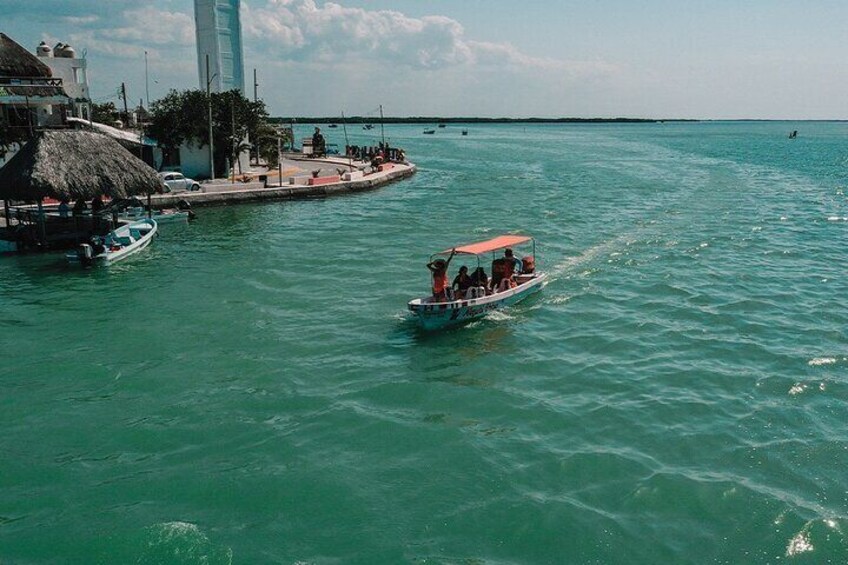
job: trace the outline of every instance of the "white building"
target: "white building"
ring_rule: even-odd
[[[207,89],[207,81],[211,79],[210,87],[212,92],[223,92],[236,89],[244,93],[244,72],[240,15],[240,0],[194,0],[197,52],[200,89],[204,91]],[[209,71],[207,76],[207,54],[209,62]]]
[[[0,126],[14,142],[0,156],[0,168],[40,129],[63,126],[68,108],[73,102],[64,91],[62,79],[54,76],[49,66],[45,65],[42,59],[32,54],[5,34],[0,31]]]
[[[90,108],[90,97],[87,79],[87,62],[85,58],[77,58],[75,51],[70,45],[59,43],[52,49],[43,41],[36,49],[36,53],[40,60],[51,69],[53,77],[61,79],[63,88],[71,100],[70,112],[72,116],[84,119],[88,119]]]

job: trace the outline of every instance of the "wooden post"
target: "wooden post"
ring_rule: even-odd
[[[148,191],[147,196],[148,214],[148,218],[151,219],[152,217],[152,202],[151,193],[152,192]]]
[[[38,215],[39,233],[39,237],[42,248],[46,248],[47,244],[46,228],[44,215],[43,204],[41,197],[38,202]]]

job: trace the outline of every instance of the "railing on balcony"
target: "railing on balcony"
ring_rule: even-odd
[[[63,81],[61,78],[53,77],[8,77],[0,76],[0,85],[41,86],[54,86],[63,87]]]

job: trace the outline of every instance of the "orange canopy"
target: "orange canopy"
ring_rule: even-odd
[[[461,246],[456,247],[457,253],[471,254],[476,255],[488,252],[502,249],[523,243],[531,240],[532,238],[528,236],[514,235],[502,235],[489,240]],[[443,253],[451,253],[450,248]]]

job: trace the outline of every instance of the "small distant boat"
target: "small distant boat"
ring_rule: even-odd
[[[328,125],[328,128],[330,128],[334,129],[338,127],[338,125],[334,123]]]
[[[435,134],[435,129],[425,129],[422,134],[429,135]]]
[[[363,127],[364,130],[369,130],[373,129],[374,126],[371,124],[365,124]]]
[[[532,246],[532,252],[521,260],[523,270],[514,276],[513,283],[503,290],[493,289],[482,286],[470,287],[463,296],[454,296],[451,291],[443,302],[438,301],[432,296],[414,299],[408,302],[408,309],[417,317],[424,328],[430,330],[440,329],[480,318],[495,310],[499,310],[514,304],[541,289],[547,278],[547,274],[535,271],[535,241],[532,237],[516,235],[503,235],[489,240],[461,246],[454,248],[457,254],[476,256],[478,267],[481,266],[481,256],[530,242]],[[453,250],[447,250],[431,256],[431,261],[441,256],[449,255]],[[492,262],[493,274],[496,265],[501,259]]]
[[[443,123],[439,123],[438,126],[438,128],[445,128],[446,126],[447,125]]]
[[[92,239],[92,244],[82,244],[74,251],[66,254],[67,261],[71,264],[79,264],[83,266],[90,266],[94,264],[108,265],[123,260],[149,246],[158,229],[157,221],[150,219],[145,219],[119,227],[103,237],[96,237]]]
[[[463,136],[467,136],[468,135],[468,131],[467,129],[463,129],[461,132],[462,137]]]

